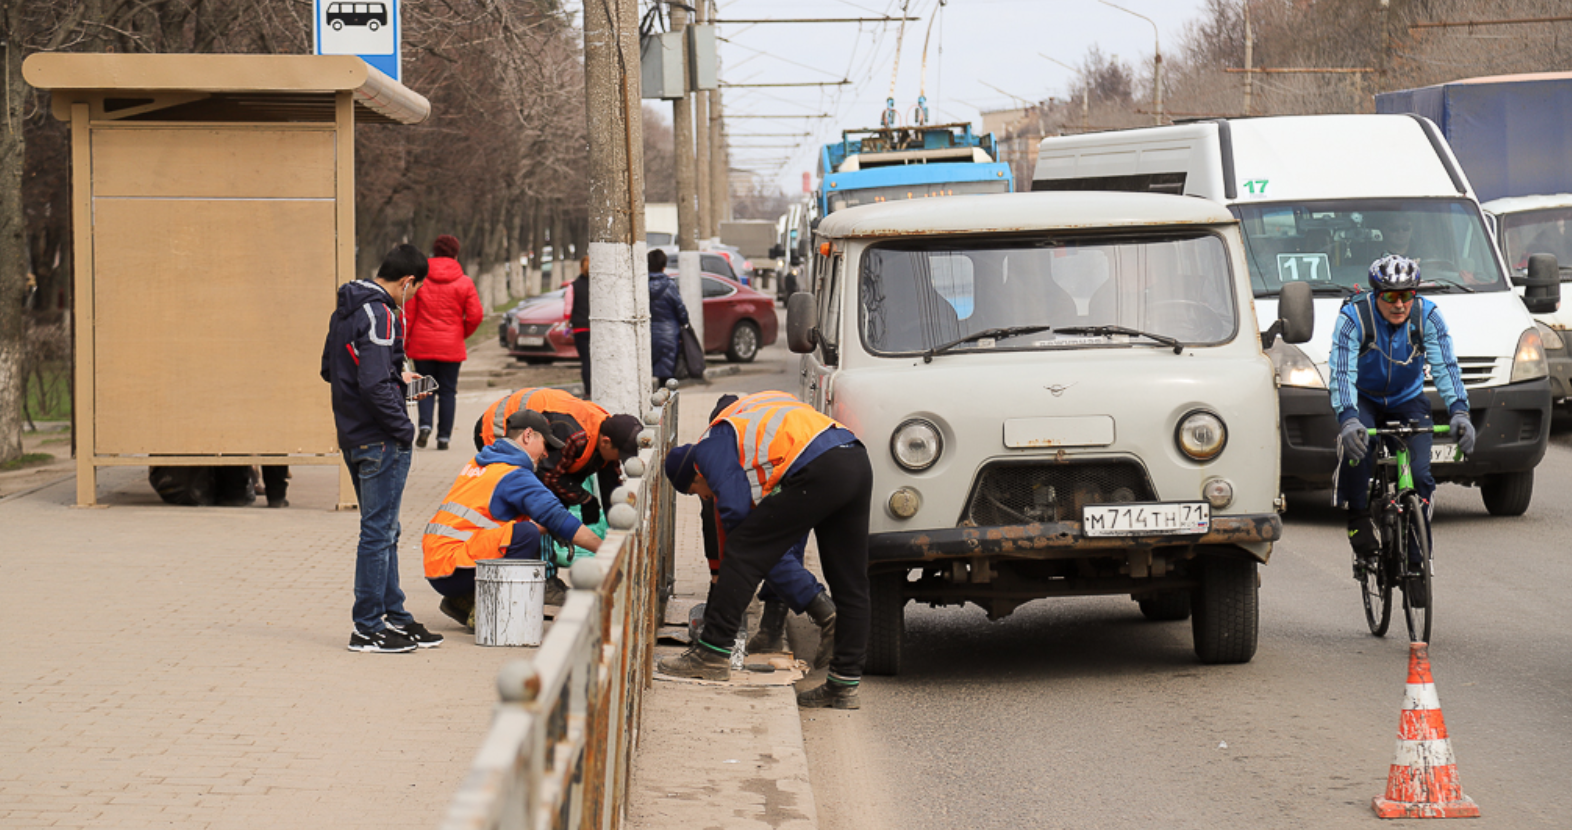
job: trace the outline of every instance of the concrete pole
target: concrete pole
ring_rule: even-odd
[[[584,29],[587,119],[589,146],[589,235],[592,367],[597,402],[613,413],[645,413],[652,381],[649,358],[647,273],[642,260],[643,244],[634,237],[642,224],[631,210],[641,196],[629,186],[642,175],[642,158],[631,153],[640,123],[630,122],[629,105],[639,106],[639,74],[622,72],[620,66],[637,66],[638,49],[626,49],[624,5],[633,7],[633,0],[610,0],[584,4]]]
[[[1243,115],[1248,116],[1252,115],[1253,101],[1253,36],[1249,19],[1249,3],[1245,1],[1243,5],[1245,46],[1244,59],[1244,102]]]
[[[694,140],[693,95],[686,90],[691,83],[685,37],[682,53],[684,95],[673,102],[674,136],[674,155],[677,197],[678,231],[677,237],[678,253],[677,270],[681,299],[689,311],[690,321],[702,344],[703,338],[701,259],[697,243],[699,228],[699,198],[696,188],[695,158],[693,154]],[[682,5],[670,6],[673,32],[684,33],[687,27],[687,13]],[[704,367],[689,367],[690,371],[702,372]]]
[[[709,91],[697,91],[692,93],[694,104],[694,115],[695,135],[700,138],[695,143],[695,165],[698,200],[698,237],[702,239],[718,235],[713,217],[710,152],[708,133],[710,128],[709,101]],[[697,4],[695,22],[702,23],[707,19],[707,3],[702,1]]]
[[[719,223],[730,220],[728,197],[728,180],[727,163],[724,143],[721,98],[721,90],[709,90],[710,127],[709,131],[711,172],[710,177],[711,198],[710,225],[706,232],[710,239],[719,239]]]

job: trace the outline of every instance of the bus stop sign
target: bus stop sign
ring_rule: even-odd
[[[315,53],[321,55],[355,55],[396,81],[401,81],[401,20],[398,0],[313,0]]]

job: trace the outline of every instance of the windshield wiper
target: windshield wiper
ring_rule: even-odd
[[[1101,326],[1067,327],[1058,328],[1057,332],[1061,334],[1082,334],[1100,336],[1106,336],[1118,334],[1132,336],[1145,337],[1172,348],[1175,354],[1182,354],[1183,345],[1175,338],[1118,325],[1103,325]]]
[[[1358,292],[1356,288],[1336,283],[1310,284],[1312,294],[1328,294],[1351,295]],[[1258,298],[1267,298],[1279,296],[1280,291],[1262,290],[1253,294]]]
[[[1421,285],[1421,290],[1428,288],[1439,289],[1449,294],[1454,288],[1469,293],[1476,293],[1475,289],[1452,280],[1444,278],[1432,277],[1427,277],[1424,281],[1433,285]]]
[[[955,347],[966,343],[988,338],[1005,338],[1050,330],[1052,326],[1046,325],[999,327],[985,329],[944,344],[931,348],[923,354],[924,363],[930,363],[935,355],[942,354]]]

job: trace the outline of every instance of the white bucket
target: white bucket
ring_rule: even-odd
[[[546,563],[538,560],[512,559],[489,559],[476,561],[475,637],[477,646],[538,646],[543,640]]]

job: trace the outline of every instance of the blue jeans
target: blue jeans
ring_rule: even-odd
[[[541,560],[541,536],[537,527],[529,520],[521,520],[514,526],[509,547],[505,550],[502,559]],[[459,567],[449,576],[432,578],[428,576],[428,581],[439,594],[446,597],[473,597],[476,589],[475,575],[476,569],[472,567]]]
[[[411,460],[411,450],[392,441],[349,448],[344,454],[359,504],[360,530],[355,571],[353,617],[356,629],[366,635],[383,629],[385,622],[402,626],[414,620],[404,608],[404,595],[399,584],[397,548],[400,534],[399,515],[403,491]]]
[[[433,409],[437,409],[436,435],[439,440],[446,441],[451,438],[456,402],[456,389],[461,363],[425,360],[414,360],[414,366],[419,373],[432,376],[437,381],[438,387],[436,393],[421,399],[417,403],[419,427],[429,429],[433,424]]]

